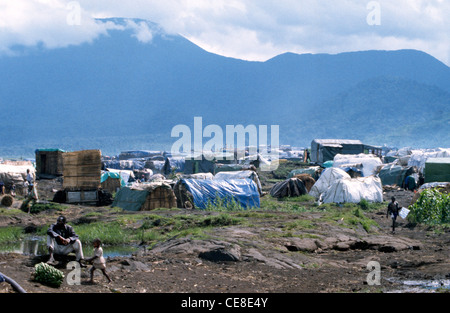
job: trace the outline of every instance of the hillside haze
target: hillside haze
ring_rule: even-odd
[[[265,62],[253,62],[224,57],[207,52],[181,36],[167,34],[155,24],[146,22],[153,31],[152,42],[140,43],[132,29],[114,30],[90,43],[56,49],[16,47],[17,56],[1,56],[0,61],[0,101],[3,117],[0,129],[4,137],[0,146],[0,156],[33,156],[35,148],[59,148],[70,150],[99,148],[107,155],[130,149],[145,149],[152,150],[169,149],[177,138],[171,138],[171,129],[178,124],[192,125],[195,116],[203,117],[203,126],[210,124],[224,125],[280,125],[280,143],[307,147],[314,138],[335,138],[360,139],[368,144],[431,147],[450,145],[450,68],[426,53],[414,50],[353,52],[334,55],[284,53]],[[125,23],[125,19],[107,19],[119,24]]]

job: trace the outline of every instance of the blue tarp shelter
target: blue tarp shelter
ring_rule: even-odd
[[[217,180],[206,180],[186,179],[182,179],[181,182],[185,186],[186,190],[192,194],[194,207],[200,209],[206,209],[209,204],[215,204],[217,199],[225,202],[234,200],[234,201],[245,209],[256,207],[260,208],[260,196],[257,185],[250,179]]]

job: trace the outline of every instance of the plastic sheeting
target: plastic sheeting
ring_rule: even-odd
[[[271,196],[276,198],[293,197],[297,197],[308,193],[304,184],[303,181],[297,178],[290,178],[286,180],[281,182],[276,183],[272,188],[271,187],[270,194]]]
[[[250,179],[220,180],[207,180],[183,179],[180,181],[185,185],[187,190],[192,194],[195,208],[202,209],[206,209],[209,204],[214,204],[217,198],[225,202],[233,200],[245,209],[256,207],[260,208],[260,196],[256,184]]]
[[[450,157],[445,158],[431,158],[426,161],[424,171],[425,183],[433,182],[450,182]]]
[[[362,166],[361,170],[364,177],[370,176],[374,174],[376,169],[383,164],[380,158],[374,155],[370,154],[366,154],[362,153],[363,154],[351,155],[345,155],[339,154],[334,157],[333,167],[355,167],[355,165],[361,164]]]
[[[446,158],[450,157],[450,149],[446,149],[440,148],[439,149],[433,150],[414,150],[411,155],[408,162],[408,166],[415,166],[418,168],[419,172],[424,173],[425,165],[428,159],[433,158]]]
[[[288,178],[291,178],[295,176],[295,175],[304,174],[308,174],[315,179],[318,179],[318,173],[320,169],[319,165],[314,167],[302,168],[293,170],[289,173]]]
[[[109,178],[116,179],[120,179],[121,181],[121,186],[125,186],[127,184],[121,175],[120,172],[102,172],[101,178],[100,182],[102,183],[108,179]]]
[[[313,196],[318,199],[331,185],[334,181],[344,178],[351,178],[350,175],[343,170],[339,168],[333,168],[328,168],[324,170],[319,178],[316,182],[311,189],[309,193],[312,197]]]
[[[334,181],[324,194],[322,196],[323,203],[358,203],[364,199],[370,202],[383,202],[383,191],[380,178],[375,176],[369,176],[371,177],[351,178],[344,178]]]
[[[388,164],[382,168],[378,174],[381,180],[383,185],[396,185],[400,187],[404,186],[405,178],[414,172],[414,168],[412,167],[405,167],[398,165],[392,164]]]
[[[242,171],[237,171],[221,172],[217,173],[214,177],[214,180],[220,180],[241,179],[250,179],[254,181],[258,188],[258,190],[261,195],[262,191],[262,187],[258,176],[256,172],[249,170],[246,170]]]

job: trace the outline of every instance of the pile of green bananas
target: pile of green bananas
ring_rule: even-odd
[[[59,287],[62,283],[64,279],[64,275],[63,272],[57,269],[46,263],[41,262],[41,263],[35,265],[34,280],[41,283],[54,287]]]

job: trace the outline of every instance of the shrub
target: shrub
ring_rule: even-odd
[[[432,225],[450,222],[450,194],[441,193],[436,189],[425,189],[421,194],[417,201],[412,205],[410,207],[410,212],[408,216],[409,221],[411,222],[428,224]]]

